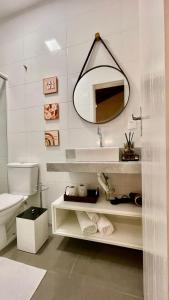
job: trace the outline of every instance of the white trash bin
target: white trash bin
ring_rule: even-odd
[[[48,238],[49,235],[48,230],[48,214],[47,209],[43,208],[35,207],[31,207],[25,211],[17,216],[16,219],[17,241],[17,248],[20,250],[32,253],[37,253],[37,252],[42,246]]]

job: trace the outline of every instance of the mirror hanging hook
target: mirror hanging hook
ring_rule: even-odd
[[[95,37],[96,41],[99,41],[101,37],[100,38],[100,33],[98,31],[96,34],[95,32]]]

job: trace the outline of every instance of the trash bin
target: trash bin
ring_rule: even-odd
[[[17,242],[17,249],[32,253],[37,253],[37,252],[48,238],[49,234],[48,233],[48,216],[47,209],[38,207],[30,207],[30,208],[26,210],[20,214],[16,217]]]

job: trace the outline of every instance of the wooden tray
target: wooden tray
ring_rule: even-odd
[[[88,189],[87,191],[87,195],[86,197],[74,196],[69,196],[65,194],[64,195],[64,201],[82,202],[85,203],[96,203],[98,199],[99,195],[99,190],[98,188],[96,189]]]

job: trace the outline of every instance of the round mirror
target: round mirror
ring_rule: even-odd
[[[130,93],[130,89],[129,82],[126,76],[120,70],[116,68],[111,66],[104,65],[102,66],[98,66],[91,69],[84,73],[78,82],[76,83],[73,94],[73,101],[75,109],[81,118],[91,123],[98,123],[96,124],[104,123],[110,121],[119,115],[123,111],[126,106],[128,102]]]

